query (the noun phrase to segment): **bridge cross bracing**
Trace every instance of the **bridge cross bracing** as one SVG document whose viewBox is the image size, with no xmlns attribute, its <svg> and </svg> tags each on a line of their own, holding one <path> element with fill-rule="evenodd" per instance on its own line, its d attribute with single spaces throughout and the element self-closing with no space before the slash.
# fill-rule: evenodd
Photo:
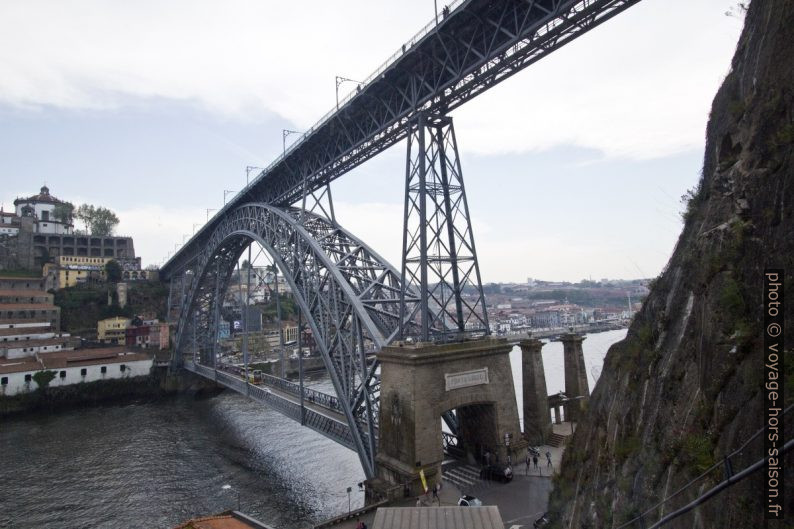
<svg viewBox="0 0 794 529">
<path fill-rule="evenodd" d="M 368 477 L 374 476 L 377 443 L 374 434 L 379 409 L 377 363 L 366 351 L 383 347 L 415 323 L 401 316 L 409 313 L 435 322 L 462 317 L 460 303 L 449 305 L 442 295 L 441 315 L 427 304 L 430 282 L 420 279 L 422 270 L 401 274 L 364 243 L 340 227 L 333 215 L 328 184 L 338 177 L 420 129 L 424 115 L 444 120 L 449 112 L 632 5 L 640 0 L 461 0 L 453 3 L 397 52 L 336 108 L 326 115 L 234 197 L 163 266 L 161 273 L 171 284 L 168 307 L 172 321 L 177 321 L 175 367 L 193 365 L 192 370 L 239 391 L 248 387 L 218 375 L 217 347 L 220 298 L 229 286 L 235 264 L 253 240 L 266 249 L 287 280 L 317 342 L 334 387 L 356 451 Z M 459 245 L 452 229 L 449 248 L 469 250 L 475 267 L 462 273 L 467 277 L 475 276 L 476 258 L 473 242 Z M 309 197 L 325 197 L 331 208 L 306 207 Z M 284 403 L 279 410 L 295 419 L 294 408 Z M 298 418 L 305 423 L 305 402 L 300 398 Z M 464 240 L 471 226 L 458 230 L 458 241 Z M 403 269 L 412 257 L 403 251 Z M 456 278 L 452 289 L 461 295 Z M 273 403 L 276 399 L 261 397 L 262 402 Z M 339 436 L 325 434 L 344 445 Z M 431 235 L 441 242 L 441 232 Z M 428 267 L 426 249 L 423 266 Z"/>
</svg>

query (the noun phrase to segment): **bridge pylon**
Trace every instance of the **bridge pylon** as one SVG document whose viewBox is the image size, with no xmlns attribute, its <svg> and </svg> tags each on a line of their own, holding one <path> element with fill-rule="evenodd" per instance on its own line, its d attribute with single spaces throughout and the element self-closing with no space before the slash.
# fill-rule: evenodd
<svg viewBox="0 0 794 529">
<path fill-rule="evenodd" d="M 418 114 L 408 136 L 401 280 L 401 319 L 400 334 L 402 338 L 412 337 L 424 342 L 461 340 L 468 334 L 488 334 L 488 321 L 473 234 L 452 118 L 444 115 L 423 112 Z M 409 297 L 412 290 L 419 293 L 421 301 L 410 310 L 404 300 Z"/>
<path fill-rule="evenodd" d="M 459 456 L 470 464 L 484 464 L 489 461 L 512 464 L 525 460 L 527 443 L 522 437 L 509 355 L 513 346 L 503 339 L 486 339 L 443 344 L 399 343 L 384 347 L 378 354 L 381 367 L 381 392 L 377 478 L 369 481 L 370 488 L 387 496 L 416 495 L 423 493 L 441 479 L 444 452 L 441 420 L 446 412 L 454 411 L 458 423 L 457 446 Z"/>
</svg>

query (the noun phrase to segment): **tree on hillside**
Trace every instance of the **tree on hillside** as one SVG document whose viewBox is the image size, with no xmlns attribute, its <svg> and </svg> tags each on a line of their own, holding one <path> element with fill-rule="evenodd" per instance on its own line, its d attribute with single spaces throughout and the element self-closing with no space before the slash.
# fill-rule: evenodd
<svg viewBox="0 0 794 529">
<path fill-rule="evenodd" d="M 81 204 L 74 213 L 74 217 L 84 223 L 85 231 L 86 233 L 90 233 L 90 228 L 92 224 L 95 208 L 88 204 Z"/>
<path fill-rule="evenodd" d="M 108 209 L 100 207 L 96 209 L 96 215 L 92 229 L 92 235 L 103 236 L 108 236 L 112 235 L 115 228 L 118 224 L 119 220 L 115 213 Z"/>
<path fill-rule="evenodd" d="M 106 277 L 108 282 L 116 283 L 121 280 L 122 274 L 122 269 L 119 263 L 115 260 L 111 260 L 106 263 L 105 267 Z"/>
<path fill-rule="evenodd" d="M 75 209 L 74 205 L 68 202 L 62 202 L 55 205 L 53 212 L 53 217 L 65 223 L 72 223 Z"/>
<path fill-rule="evenodd" d="M 108 209 L 103 207 L 98 207 L 88 204 L 81 204 L 73 215 L 84 223 L 86 231 L 92 235 L 99 236 L 108 236 L 112 235 L 115 228 L 118 224 L 119 220 L 115 213 Z"/>
</svg>

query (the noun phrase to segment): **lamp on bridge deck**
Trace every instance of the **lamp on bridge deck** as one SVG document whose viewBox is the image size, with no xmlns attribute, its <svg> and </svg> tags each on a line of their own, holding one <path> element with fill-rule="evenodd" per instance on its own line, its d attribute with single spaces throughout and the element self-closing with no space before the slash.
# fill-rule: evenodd
<svg viewBox="0 0 794 529">
<path fill-rule="evenodd" d="M 346 492 L 347 490 L 348 498 L 348 516 L 350 516 L 351 510 L 351 493 L 352 489 L 351 487 L 347 487 Z"/>
</svg>

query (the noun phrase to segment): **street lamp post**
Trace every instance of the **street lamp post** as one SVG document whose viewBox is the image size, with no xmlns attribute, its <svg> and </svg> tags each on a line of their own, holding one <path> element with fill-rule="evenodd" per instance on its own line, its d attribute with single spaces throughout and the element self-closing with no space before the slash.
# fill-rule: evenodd
<svg viewBox="0 0 794 529">
<path fill-rule="evenodd" d="M 261 170 L 264 170 L 260 167 L 254 166 L 246 166 L 246 187 L 248 186 L 250 173 L 255 170 L 263 171 Z"/>
<path fill-rule="evenodd" d="M 237 497 L 237 510 L 240 511 L 241 509 L 240 495 L 240 491 L 236 489 L 234 489 L 231 485 L 227 484 L 224 484 L 221 488 L 223 489 L 222 490 L 226 491 L 230 490 L 236 493 Z"/>
<path fill-rule="evenodd" d="M 294 134 L 303 134 L 301 133 L 303 132 L 286 129 L 282 129 L 283 156 L 284 155 L 286 154 L 286 139 L 289 135 Z"/>
<path fill-rule="evenodd" d="M 217 211 L 217 209 L 215 208 L 207 208 L 206 211 L 206 219 L 208 222 L 209 218 L 209 213 L 213 211 Z"/>
<path fill-rule="evenodd" d="M 352 82 L 358 84 L 359 86 L 363 84 L 362 82 L 355 80 L 339 76 L 335 76 L 336 90 L 336 109 L 339 110 L 339 86 L 345 82 Z"/>
<path fill-rule="evenodd" d="M 235 193 L 235 191 L 231 190 L 224 190 L 224 207 L 226 204 L 226 196 L 230 193 Z"/>
<path fill-rule="evenodd" d="M 347 487 L 348 501 L 348 516 L 350 516 L 351 510 L 351 493 L 352 489 L 351 487 Z"/>
</svg>

